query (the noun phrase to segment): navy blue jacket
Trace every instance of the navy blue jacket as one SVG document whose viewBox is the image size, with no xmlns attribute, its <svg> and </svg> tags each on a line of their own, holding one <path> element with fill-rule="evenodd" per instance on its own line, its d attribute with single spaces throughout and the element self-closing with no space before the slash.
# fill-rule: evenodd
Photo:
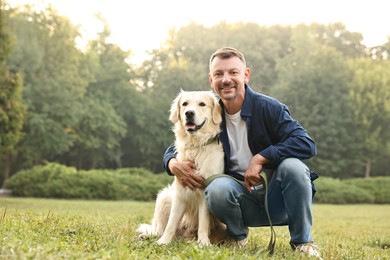
<svg viewBox="0 0 390 260">
<path fill-rule="evenodd" d="M 248 144 L 253 155 L 258 153 L 272 162 L 263 166 L 266 169 L 274 169 L 285 159 L 290 157 L 297 158 L 302 160 L 312 158 L 316 153 L 316 147 L 314 142 L 307 133 L 305 129 L 295 120 L 291 117 L 287 106 L 272 98 L 255 92 L 246 84 L 246 92 L 243 106 L 241 112 L 241 118 L 246 122 L 248 131 Z M 222 113 L 223 120 L 221 125 L 222 131 L 220 135 L 220 141 L 222 142 L 225 155 L 225 173 L 243 181 L 243 176 L 230 170 L 229 160 L 230 156 L 230 147 L 226 127 L 225 114 Z M 169 175 L 172 175 L 168 168 L 168 163 L 170 159 L 176 157 L 173 144 L 165 152 L 163 160 L 163 166 Z M 224 104 L 220 101 L 222 108 Z"/>
</svg>

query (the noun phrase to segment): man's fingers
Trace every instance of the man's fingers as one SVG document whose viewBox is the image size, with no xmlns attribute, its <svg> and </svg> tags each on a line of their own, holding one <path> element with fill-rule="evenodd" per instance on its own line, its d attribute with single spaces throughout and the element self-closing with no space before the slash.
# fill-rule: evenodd
<svg viewBox="0 0 390 260">
<path fill-rule="evenodd" d="M 205 188 L 204 183 L 204 178 L 200 176 L 195 173 L 196 165 L 194 162 L 190 161 L 186 161 L 184 162 L 178 163 L 175 165 L 176 169 L 174 175 L 179 178 L 180 183 L 184 186 L 189 188 L 192 190 Z"/>
<path fill-rule="evenodd" d="M 255 174 L 247 173 L 244 178 L 245 180 L 245 185 L 250 193 L 252 190 L 251 191 L 251 186 L 257 184 L 255 183 L 259 183 L 261 180 L 261 178 L 259 174 Z"/>
<path fill-rule="evenodd" d="M 195 174 L 191 177 L 193 177 L 192 180 L 193 187 L 194 185 L 197 188 L 201 188 L 201 189 L 205 188 L 204 185 L 204 181 L 205 179 L 201 176 Z"/>
<path fill-rule="evenodd" d="M 245 180 L 245 185 L 248 191 L 251 192 L 252 192 L 251 187 L 251 185 L 248 179 L 246 177 Z"/>
<path fill-rule="evenodd" d="M 197 182 L 193 180 L 192 180 L 188 182 L 183 186 L 186 186 L 192 190 L 201 189 L 203 189 L 203 184 Z"/>
<path fill-rule="evenodd" d="M 192 161 L 188 161 L 188 166 L 193 169 L 197 169 L 196 168 L 195 162 L 194 164 Z"/>
<path fill-rule="evenodd" d="M 204 187 L 204 178 L 195 174 L 189 174 L 191 175 L 183 176 L 184 177 L 180 178 L 180 182 L 182 185 L 187 187 L 193 190 L 200 188 L 198 189 L 203 189 Z"/>
</svg>

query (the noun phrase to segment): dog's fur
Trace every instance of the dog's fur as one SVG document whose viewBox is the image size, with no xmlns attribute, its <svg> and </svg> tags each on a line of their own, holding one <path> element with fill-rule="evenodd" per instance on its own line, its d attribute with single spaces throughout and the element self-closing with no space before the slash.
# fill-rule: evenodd
<svg viewBox="0 0 390 260">
<path fill-rule="evenodd" d="M 193 161 L 196 166 L 195 172 L 206 179 L 212 175 L 219 174 L 224 172 L 224 155 L 221 143 L 219 143 L 218 136 L 220 132 L 220 124 L 222 120 L 221 112 L 221 108 L 215 95 L 210 91 L 181 91 L 173 101 L 170 112 L 170 119 L 174 125 L 173 130 L 175 134 L 175 146 L 177 153 L 177 160 L 182 161 Z M 159 244 L 168 244 L 175 238 L 183 238 L 187 240 L 192 240 L 197 237 L 198 244 L 207 245 L 211 243 L 216 243 L 222 240 L 226 237 L 225 226 L 209 213 L 203 189 L 192 190 L 187 187 L 182 186 L 175 176 L 173 183 L 159 192 L 157 197 L 154 215 L 151 225 L 145 224 L 141 224 L 137 231 L 141 233 L 140 237 L 154 236 L 158 236 L 162 235 L 157 242 Z"/>
</svg>

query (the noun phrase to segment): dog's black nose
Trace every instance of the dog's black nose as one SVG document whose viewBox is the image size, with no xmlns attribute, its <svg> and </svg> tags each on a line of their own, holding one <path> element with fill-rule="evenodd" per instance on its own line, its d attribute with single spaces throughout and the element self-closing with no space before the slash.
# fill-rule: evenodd
<svg viewBox="0 0 390 260">
<path fill-rule="evenodd" d="M 195 114 L 196 113 L 192 110 L 188 110 L 190 111 L 186 111 L 185 114 L 187 118 L 193 118 Z"/>
</svg>

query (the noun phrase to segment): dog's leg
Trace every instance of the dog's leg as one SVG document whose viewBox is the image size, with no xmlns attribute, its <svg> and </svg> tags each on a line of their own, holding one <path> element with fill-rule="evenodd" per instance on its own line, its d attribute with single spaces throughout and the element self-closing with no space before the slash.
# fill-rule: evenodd
<svg viewBox="0 0 390 260">
<path fill-rule="evenodd" d="M 210 229 L 210 213 L 207 206 L 205 197 L 200 201 L 199 210 L 199 214 L 198 239 L 198 243 L 202 245 L 209 245 L 210 243 L 209 237 Z"/>
<path fill-rule="evenodd" d="M 153 235 L 157 236 L 161 236 L 163 233 L 167 225 L 171 209 L 172 199 L 172 194 L 173 190 L 171 186 L 170 186 L 159 192 L 158 196 L 157 196 L 155 209 L 154 216 L 152 220 L 152 225 Z"/>
<path fill-rule="evenodd" d="M 184 201 L 179 198 L 173 198 L 172 203 L 171 209 L 167 225 L 162 236 L 157 242 L 159 244 L 167 244 L 171 242 L 176 233 L 179 223 L 182 218 L 184 214 L 185 208 L 186 206 Z"/>
</svg>

